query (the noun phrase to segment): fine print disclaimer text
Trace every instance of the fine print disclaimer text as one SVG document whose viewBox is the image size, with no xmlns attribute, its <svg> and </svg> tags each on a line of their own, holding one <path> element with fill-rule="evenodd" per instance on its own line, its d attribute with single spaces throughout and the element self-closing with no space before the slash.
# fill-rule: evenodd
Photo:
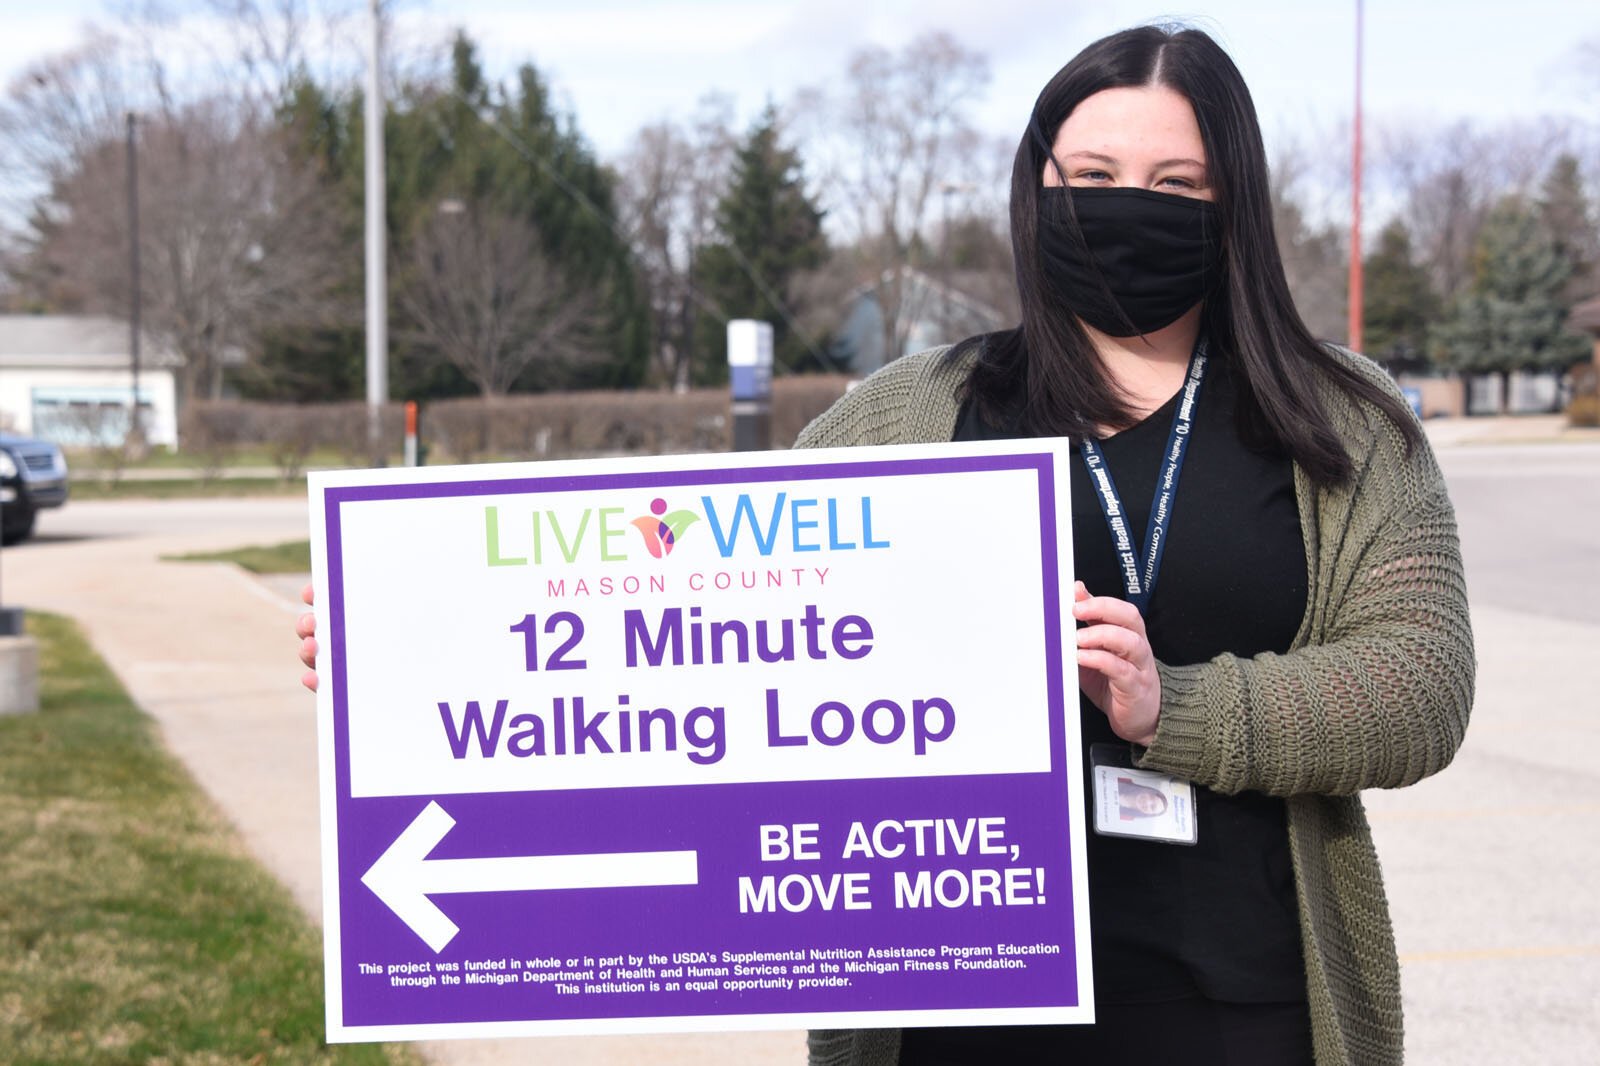
<svg viewBox="0 0 1600 1066">
<path fill-rule="evenodd" d="M 948 944 L 813 948 L 755 951 L 685 951 L 629 953 L 601 956 L 407 961 L 357 964 L 361 977 L 397 988 L 427 988 L 471 985 L 487 989 L 511 985 L 534 986 L 561 995 L 590 995 L 774 991 L 783 992 L 849 987 L 887 975 L 960 971 L 1026 970 L 1032 957 L 1062 955 L 1062 944 L 1047 942 L 1020 944 L 1001 941 L 993 944 Z"/>
</svg>

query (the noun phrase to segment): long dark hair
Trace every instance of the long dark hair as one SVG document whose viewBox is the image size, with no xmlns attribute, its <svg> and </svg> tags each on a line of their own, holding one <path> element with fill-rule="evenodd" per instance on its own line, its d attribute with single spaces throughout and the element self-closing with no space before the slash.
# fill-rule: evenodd
<svg viewBox="0 0 1600 1066">
<path fill-rule="evenodd" d="M 987 419 L 1009 423 L 1028 433 L 1077 437 L 1095 434 L 1097 425 L 1128 425 L 1133 415 L 1106 374 L 1077 318 L 1050 295 L 1036 239 L 1040 188 L 1058 128 L 1080 102 L 1101 90 L 1157 84 L 1173 89 L 1190 101 L 1198 124 L 1223 233 L 1223 263 L 1202 310 L 1202 327 L 1214 353 L 1234 369 L 1241 433 L 1250 444 L 1282 448 L 1319 485 L 1348 481 L 1353 467 L 1316 395 L 1316 379 L 1325 374 L 1352 396 L 1372 403 L 1392 419 L 1411 446 L 1421 435 L 1405 406 L 1314 339 L 1293 305 L 1276 243 L 1265 153 L 1254 107 L 1241 75 L 1227 54 L 1203 31 L 1139 27 L 1108 36 L 1088 46 L 1056 74 L 1040 93 L 1018 148 L 1012 174 L 1010 221 L 1022 318 L 1017 329 L 968 339 L 951 351 L 952 359 L 975 346 L 980 354 L 966 393 Z M 1074 218 L 1067 230 L 1081 241 Z"/>
</svg>

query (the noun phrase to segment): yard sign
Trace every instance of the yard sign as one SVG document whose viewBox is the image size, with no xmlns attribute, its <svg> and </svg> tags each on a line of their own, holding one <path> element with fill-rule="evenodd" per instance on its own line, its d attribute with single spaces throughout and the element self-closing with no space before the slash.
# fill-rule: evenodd
<svg viewBox="0 0 1600 1066">
<path fill-rule="evenodd" d="M 322 687 L 319 693 L 328 1030 L 331 1041 L 539 1034 L 1091 1021 L 1092 1015 L 1070 587 L 1071 565 L 1065 442 L 1024 442 L 323 473 L 310 478 Z"/>
</svg>

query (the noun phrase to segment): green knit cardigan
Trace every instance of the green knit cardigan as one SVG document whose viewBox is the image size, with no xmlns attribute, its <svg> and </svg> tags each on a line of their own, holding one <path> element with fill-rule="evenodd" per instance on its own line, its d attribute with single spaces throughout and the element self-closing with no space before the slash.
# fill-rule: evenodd
<svg viewBox="0 0 1600 1066">
<path fill-rule="evenodd" d="M 1226 654 L 1201 665 L 1159 666 L 1163 703 L 1156 735 L 1140 763 L 1228 794 L 1252 790 L 1286 798 L 1316 1063 L 1320 1066 L 1400 1063 L 1403 1059 L 1402 1010 L 1397 959 L 1379 865 L 1358 791 L 1408 785 L 1445 767 L 1462 741 L 1473 697 L 1475 666 L 1465 584 L 1453 512 L 1437 462 L 1425 442 L 1407 454 L 1403 437 L 1383 414 L 1329 384 L 1320 397 L 1355 464 L 1348 484 L 1320 489 L 1296 466 L 1294 478 L 1308 567 L 1307 609 L 1289 652 L 1243 659 Z M 950 441 L 972 359 L 950 362 L 938 348 L 894 361 L 855 388 L 800 433 L 797 448 Z M 812 1066 L 896 1066 L 900 1044 L 899 1030 L 818 1030 L 808 1038 Z M 1393 392 L 1388 376 L 1361 356 L 1340 352 L 1359 372 Z"/>
</svg>

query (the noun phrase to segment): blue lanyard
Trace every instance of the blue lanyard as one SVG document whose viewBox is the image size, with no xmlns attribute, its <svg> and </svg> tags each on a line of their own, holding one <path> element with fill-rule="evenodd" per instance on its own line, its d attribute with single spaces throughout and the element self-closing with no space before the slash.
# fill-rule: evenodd
<svg viewBox="0 0 1600 1066">
<path fill-rule="evenodd" d="M 1164 553 L 1180 475 L 1193 427 L 1193 415 L 1207 363 L 1206 344 L 1202 338 L 1191 357 L 1164 455 L 1162 472 L 1157 482 L 1141 553 L 1136 553 L 1127 524 L 1126 512 L 1098 443 L 1085 437 L 1081 451 L 1090 476 L 1090 482 L 1105 518 L 1118 556 L 1128 600 L 1144 613 L 1151 597 Z"/>
</svg>

